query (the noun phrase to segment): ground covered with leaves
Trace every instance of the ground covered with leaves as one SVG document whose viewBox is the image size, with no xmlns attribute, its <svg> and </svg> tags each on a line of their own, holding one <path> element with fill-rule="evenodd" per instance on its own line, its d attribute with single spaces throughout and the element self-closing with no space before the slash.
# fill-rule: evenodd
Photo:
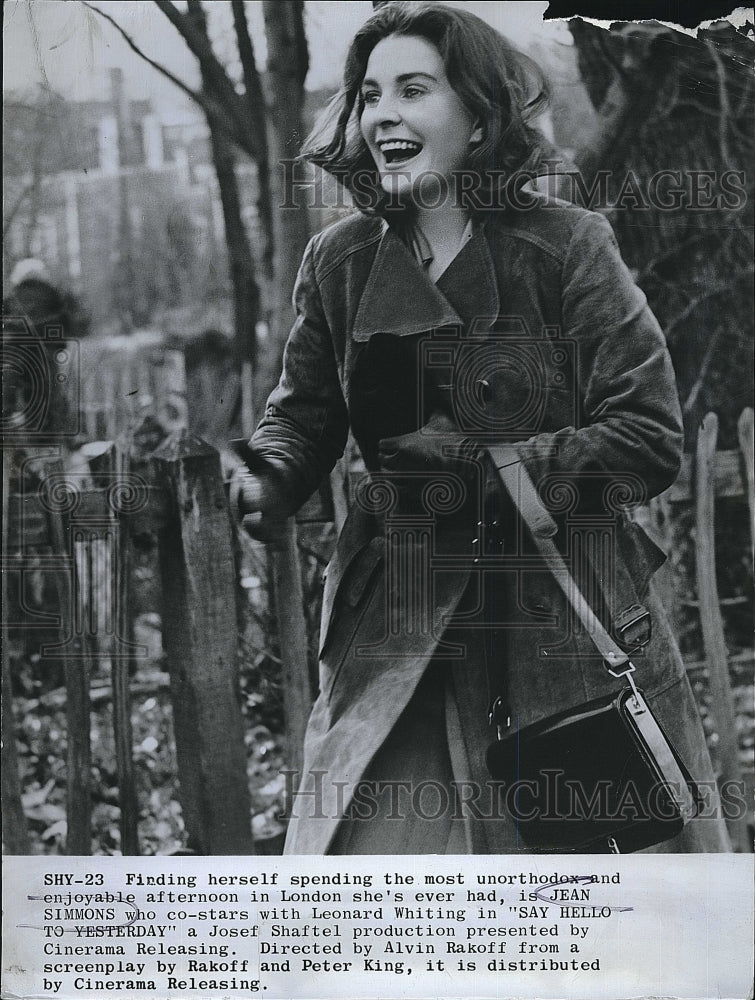
<svg viewBox="0 0 755 1000">
<path fill-rule="evenodd" d="M 139 807 L 138 823 L 140 852 L 146 856 L 186 852 L 186 835 L 181 812 L 170 690 L 170 680 L 162 648 L 159 611 L 143 609 L 159 603 L 153 554 L 147 548 L 136 562 L 135 573 L 137 613 L 133 637 L 146 654 L 134 658 L 130 687 L 132 701 L 133 757 Z M 264 596 L 264 550 L 248 544 L 242 551 L 239 675 L 252 810 L 251 826 L 260 852 L 279 854 L 286 828 L 281 818 L 284 807 L 285 738 L 279 663 L 271 614 Z M 35 636 L 33 647 L 28 636 L 16 636 L 11 643 L 14 707 L 22 800 L 33 853 L 65 853 L 66 836 L 66 693 L 62 668 L 50 657 L 40 656 L 39 647 L 55 635 Z M 109 662 L 104 658 L 91 663 L 92 853 L 120 854 L 120 811 Z M 311 580 L 318 571 L 311 557 L 305 557 L 305 571 Z"/>
</svg>

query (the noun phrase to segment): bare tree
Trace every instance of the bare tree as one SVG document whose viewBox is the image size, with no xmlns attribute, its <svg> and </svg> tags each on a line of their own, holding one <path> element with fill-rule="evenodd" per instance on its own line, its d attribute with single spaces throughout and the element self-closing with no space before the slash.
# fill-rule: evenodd
<svg viewBox="0 0 755 1000">
<path fill-rule="evenodd" d="M 576 45 L 580 74 L 597 113 L 594 133 L 575 158 L 588 186 L 599 170 L 606 174 L 608 204 L 619 198 L 632 174 L 646 182 L 676 173 L 680 181 L 680 201 L 662 206 L 629 201 L 629 207 L 610 215 L 624 257 L 634 270 L 668 338 L 684 405 L 688 447 L 692 447 L 703 415 L 714 408 L 722 415 L 722 432 L 730 447 L 736 445 L 738 415 L 751 398 L 752 295 L 753 257 L 752 220 L 753 180 L 748 168 L 754 149 L 750 123 L 755 99 L 755 78 L 751 70 L 752 42 L 726 22 L 715 25 L 694 38 L 655 23 L 616 25 L 609 31 L 575 18 L 569 24 Z M 731 370 L 737 370 L 737 392 L 731 392 Z"/>
<path fill-rule="evenodd" d="M 222 120 L 213 110 L 207 113 L 213 158 L 219 189 L 224 221 L 230 272 L 234 295 L 235 351 L 238 371 L 243 374 L 245 365 L 254 370 L 257 358 L 255 329 L 260 313 L 260 295 L 255 273 L 252 251 L 242 216 L 240 192 L 235 170 L 236 158 L 232 143 L 224 129 Z M 204 10 L 199 0 L 189 0 L 185 17 L 189 19 L 198 37 L 208 38 L 207 22 Z M 203 92 L 213 94 L 214 78 L 208 67 L 208 60 L 202 59 L 200 64 Z M 236 31 L 245 33 L 253 66 L 253 55 L 242 4 L 240 19 L 236 23 Z M 257 163 L 258 171 L 267 170 L 267 154 L 266 143 L 261 143 L 258 155 L 262 160 L 262 167 Z M 253 420 L 253 411 L 244 415 L 245 419 Z M 266 193 L 265 201 L 268 212 L 269 198 Z M 258 81 L 255 69 L 254 79 Z"/>
<path fill-rule="evenodd" d="M 297 208 L 284 208 L 282 160 L 296 157 L 302 140 L 302 117 L 304 84 L 308 69 L 308 52 L 303 23 L 303 0 L 265 0 L 263 6 L 268 47 L 267 95 L 275 169 L 272 174 L 272 187 L 275 204 L 275 303 L 273 312 L 272 349 L 268 354 L 259 373 L 258 392 L 260 398 L 265 398 L 276 382 L 280 369 L 283 348 L 290 324 L 290 299 L 296 275 L 309 235 L 308 216 L 300 188 L 292 194 Z"/>
<path fill-rule="evenodd" d="M 289 317 L 289 304 L 295 273 L 309 233 L 305 210 L 276 211 L 275 204 L 280 204 L 280 172 L 270 168 L 281 157 L 295 155 L 301 135 L 301 106 L 308 59 L 301 0 L 285 0 L 265 5 L 265 20 L 268 37 L 269 84 L 265 89 L 257 69 L 243 0 L 231 0 L 235 40 L 242 69 L 243 90 L 238 88 L 214 51 L 209 37 L 206 14 L 200 0 L 188 0 L 185 11 L 169 0 L 154 0 L 155 4 L 170 21 L 198 62 L 203 86 L 196 91 L 145 54 L 108 12 L 90 7 L 116 27 L 134 51 L 184 91 L 203 109 L 207 118 L 224 217 L 234 295 L 237 357 L 261 369 L 255 380 L 256 398 L 264 400 L 278 373 Z M 261 315 L 259 286 L 256 280 L 252 252 L 241 215 L 241 203 L 235 171 L 236 148 L 245 152 L 256 165 L 258 182 L 257 208 L 261 241 L 259 259 L 263 276 L 273 284 L 274 296 L 270 346 L 264 358 L 256 356 L 254 330 Z M 268 149 L 270 140 L 276 149 L 272 160 Z"/>
</svg>

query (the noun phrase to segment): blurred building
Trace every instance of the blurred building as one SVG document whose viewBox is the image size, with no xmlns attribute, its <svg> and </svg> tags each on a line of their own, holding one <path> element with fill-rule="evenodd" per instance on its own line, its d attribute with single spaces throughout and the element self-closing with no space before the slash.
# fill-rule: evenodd
<svg viewBox="0 0 755 1000">
<path fill-rule="evenodd" d="M 6 101 L 3 168 L 5 189 L 3 273 L 5 280 L 18 260 L 31 256 L 43 259 L 57 283 L 80 296 L 91 316 L 94 331 L 142 326 L 158 307 L 184 306 L 223 293 L 228 284 L 223 223 L 205 120 L 199 109 L 157 116 L 149 101 L 126 99 L 121 69 L 110 72 L 110 93 L 107 99 L 74 103 L 43 91 L 34 103 Z M 256 177 L 252 164 L 239 167 L 246 222 L 255 229 Z"/>
</svg>

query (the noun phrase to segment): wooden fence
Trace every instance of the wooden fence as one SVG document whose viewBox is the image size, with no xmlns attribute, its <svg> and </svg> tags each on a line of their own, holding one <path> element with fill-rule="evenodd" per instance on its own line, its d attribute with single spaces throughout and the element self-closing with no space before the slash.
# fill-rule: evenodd
<svg viewBox="0 0 755 1000">
<path fill-rule="evenodd" d="M 745 797 L 749 809 L 755 782 L 752 769 L 742 769 L 739 760 L 739 743 L 735 707 L 731 684 L 730 659 L 725 640 L 722 606 L 738 600 L 751 603 L 746 595 L 734 597 L 718 595 L 715 536 L 716 524 L 716 499 L 737 497 L 749 504 L 749 535 L 751 562 L 755 546 L 755 489 L 753 471 L 753 410 L 749 407 L 741 415 L 738 425 L 739 449 L 717 451 L 718 419 L 715 413 L 707 413 L 699 430 L 696 454 L 685 455 L 681 473 L 672 487 L 651 503 L 646 525 L 665 551 L 672 551 L 674 544 L 673 529 L 681 505 L 694 506 L 696 599 L 686 602 L 698 610 L 703 641 L 704 661 L 687 663 L 688 671 L 704 670 L 707 676 L 718 740 L 715 750 L 720 782 L 732 781 L 743 783 L 746 790 Z M 659 571 L 658 583 L 673 624 L 678 624 L 681 589 L 670 562 Z M 738 851 L 752 851 L 752 834 L 748 831 L 746 815 L 728 823 L 733 844 Z M 744 654 L 747 663 L 752 663 L 752 650 Z"/>
<path fill-rule="evenodd" d="M 3 473 L 3 607 L 8 608 L 8 577 L 15 574 L 23 605 L 24 575 L 32 566 L 54 579 L 57 606 L 42 613 L 40 620 L 56 619 L 58 639 L 41 652 L 47 665 L 62 667 L 65 676 L 67 817 L 66 852 L 87 855 L 91 848 L 90 680 L 93 666 L 110 671 L 123 855 L 139 854 L 137 798 L 133 754 L 130 675 L 146 650 L 135 643 L 132 616 L 132 539 L 137 536 L 156 536 L 162 595 L 162 642 L 168 665 L 181 805 L 189 848 L 201 854 L 254 854 L 237 660 L 239 628 L 237 558 L 219 452 L 187 431 L 182 353 L 163 349 L 159 336 L 147 333 L 84 346 L 78 383 L 80 433 L 76 452 L 36 438 L 6 452 Z M 284 704 L 290 741 L 289 763 L 296 768 L 311 700 L 307 664 L 307 642 L 295 524 L 290 521 L 283 550 L 272 554 L 271 561 L 284 670 Z M 3 801 L 5 847 L 11 853 L 29 852 L 15 740 L 3 740 Z M 3 618 L 3 724 L 6 735 L 14 732 L 8 629 L 21 626 Z M 321 516 L 321 505 L 313 504 L 309 516 Z M 26 619 L 23 627 L 33 629 L 38 622 Z M 103 434 L 115 440 L 91 440 Z"/>
<path fill-rule="evenodd" d="M 238 693 L 237 656 L 237 578 L 233 533 L 218 452 L 185 431 L 181 355 L 153 364 L 157 344 L 146 341 L 117 366 L 117 388 L 109 389 L 103 366 L 89 376 L 103 391 L 87 395 L 83 421 L 91 434 L 130 428 L 118 440 L 85 445 L 74 469 L 39 449 L 18 451 L 16 466 L 4 465 L 3 498 L 4 551 L 3 604 L 7 609 L 7 574 L 20 573 L 31 558 L 56 578 L 59 639 L 48 652 L 65 670 L 67 733 L 67 853 L 89 854 L 91 841 L 90 671 L 93 663 L 110 664 L 123 854 L 139 854 L 138 809 L 132 748 L 130 672 L 139 650 L 132 631 L 130 582 L 131 538 L 146 531 L 156 534 L 163 597 L 162 636 L 169 669 L 181 804 L 190 849 L 202 854 L 254 854 L 243 723 Z M 695 504 L 697 523 L 695 543 L 701 625 L 719 743 L 717 750 L 722 779 L 741 779 L 732 694 L 715 572 L 714 507 L 715 496 L 748 496 L 753 518 L 752 411 L 747 410 L 740 423 L 741 451 L 716 453 L 716 415 L 706 417 L 695 456 L 687 458 L 680 480 L 652 506 L 646 521 L 662 543 L 677 504 Z M 297 769 L 310 698 L 306 632 L 295 524 L 291 521 L 283 548 L 270 557 L 280 637 L 289 765 Z M 3 641 L 3 805 L 6 851 L 28 853 L 15 743 L 8 644 Z M 173 431 L 156 446 L 155 418 L 143 413 L 151 407 Z M 730 824 L 737 849 L 748 850 L 744 822 Z M 140 404 L 128 412 L 115 401 L 124 395 Z M 339 503 L 333 515 L 339 523 L 345 514 Z M 161 372 L 162 384 L 145 372 Z"/>
</svg>

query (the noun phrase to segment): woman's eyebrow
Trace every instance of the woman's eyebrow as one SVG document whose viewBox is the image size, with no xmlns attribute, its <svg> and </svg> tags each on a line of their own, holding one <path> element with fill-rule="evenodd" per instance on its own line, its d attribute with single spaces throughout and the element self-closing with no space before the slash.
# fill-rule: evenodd
<svg viewBox="0 0 755 1000">
<path fill-rule="evenodd" d="M 414 72 L 405 73 L 396 77 L 396 82 L 401 83 L 413 78 L 420 77 L 424 77 L 436 83 L 438 79 L 431 74 L 421 71 L 416 71 Z M 379 86 L 378 82 L 372 79 L 367 78 L 362 81 L 362 86 Z"/>
</svg>

